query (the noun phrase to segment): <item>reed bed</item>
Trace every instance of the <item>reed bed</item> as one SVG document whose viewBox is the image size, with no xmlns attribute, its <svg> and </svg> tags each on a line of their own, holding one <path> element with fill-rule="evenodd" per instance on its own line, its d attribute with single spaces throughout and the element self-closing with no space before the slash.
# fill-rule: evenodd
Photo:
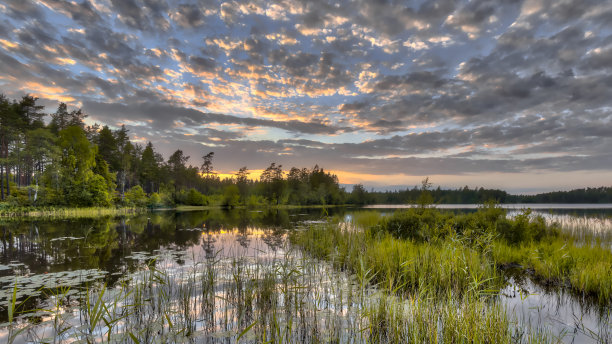
<svg viewBox="0 0 612 344">
<path fill-rule="evenodd" d="M 91 218 L 109 216 L 131 215 L 146 211 L 146 209 L 142 208 L 126 207 L 118 208 L 108 207 L 110 208 L 100 207 L 76 208 L 57 208 L 53 207 L 45 208 L 46 207 L 36 208 L 26 207 L 24 208 L 13 208 L 5 210 L 0 210 L 0 218 L 5 219 L 12 219 L 21 220 L 25 217 L 26 218 L 60 219 L 67 218 Z"/>
<path fill-rule="evenodd" d="M 37 290 L 46 297 L 29 300 L 15 288 L 8 298 L 9 323 L 0 324 L 0 342 L 15 343 L 314 343 L 558 343 L 563 339 L 544 325 L 521 322 L 500 300 L 499 291 L 508 285 L 502 265 L 512 263 L 521 265 L 543 280 L 564 281 L 577 291 L 594 294 L 604 304 L 609 304 L 609 251 L 600 246 L 572 244 L 566 235 L 527 214 L 508 220 L 504 211 L 491 206 L 474 214 L 452 215 L 429 208 L 383 217 L 373 212 L 359 212 L 351 220 L 311 221 L 277 241 L 262 232 L 245 241 L 245 233 L 224 232 L 215 237 L 199 227 L 190 230 L 203 231 L 200 250 L 174 251 L 166 249 L 155 253 L 136 252 L 125 258 L 140 261 L 139 268 L 111 281 L 110 276 L 68 286 L 59 283 Z M 214 249 L 215 240 L 239 243 L 246 251 Z M 611 338 L 604 329 L 594 334 L 595 342 L 609 342 Z"/>
<path fill-rule="evenodd" d="M 142 268 L 127 275 L 111 286 L 101 282 L 91 282 L 84 286 L 47 288 L 41 292 L 47 293 L 46 303 L 25 312 L 23 300 L 14 299 L 12 304 L 15 316 L 0 331 L 0 339 L 10 343 L 67 343 L 71 342 L 92 343 L 396 343 L 502 343 L 537 342 L 517 328 L 510 315 L 492 299 L 483 296 L 488 292 L 481 288 L 467 288 L 460 295 L 450 288 L 445 295 L 437 291 L 426 292 L 425 288 L 434 288 L 433 283 L 423 284 L 418 292 L 396 293 L 394 281 L 384 281 L 363 263 L 352 273 L 340 272 L 327 263 L 285 245 L 278 250 L 262 252 L 253 256 L 239 256 L 220 251 L 207 251 L 205 258 L 190 257 L 188 252 L 163 252 L 155 255 L 135 254 L 133 258 L 143 261 Z M 177 264 L 177 259 L 186 263 Z"/>
</svg>

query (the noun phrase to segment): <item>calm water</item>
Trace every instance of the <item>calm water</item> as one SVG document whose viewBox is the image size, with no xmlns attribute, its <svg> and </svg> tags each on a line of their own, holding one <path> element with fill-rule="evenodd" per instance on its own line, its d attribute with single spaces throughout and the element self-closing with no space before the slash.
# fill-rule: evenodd
<svg viewBox="0 0 612 344">
<path fill-rule="evenodd" d="M 236 210 L 231 211 L 215 210 L 182 212 L 164 211 L 127 217 L 67 220 L 27 220 L 19 222 L 5 222 L 0 224 L 2 243 L 0 247 L 0 305 L 4 308 L 14 285 L 18 284 L 21 295 L 35 295 L 30 303 L 41 303 L 46 296 L 38 291 L 42 287 L 77 286 L 83 283 L 103 279 L 111 285 L 122 277 L 136 271 L 152 258 L 164 253 L 163 262 L 177 268 L 188 266 L 206 257 L 246 257 L 274 261 L 282 259 L 286 251 L 285 234 L 294 228 L 323 221 L 330 216 L 349 218 L 357 209 L 332 208 L 325 210 L 317 209 L 271 210 L 260 211 Z M 565 342 L 595 342 L 598 336 L 607 336 L 611 328 L 605 313 L 585 301 L 561 290 L 547 290 L 522 278 L 511 278 L 509 284 L 502 294 L 502 300 L 521 323 L 550 328 L 551 332 L 562 337 Z M 591 228 L 598 233 L 612 233 L 612 207 L 590 208 L 557 208 L 542 206 L 533 211 L 546 217 L 548 221 L 560 223 L 568 230 Z M 377 211 L 390 212 L 388 207 L 376 207 Z M 0 317 L 0 323 L 6 321 L 6 311 Z"/>
</svg>

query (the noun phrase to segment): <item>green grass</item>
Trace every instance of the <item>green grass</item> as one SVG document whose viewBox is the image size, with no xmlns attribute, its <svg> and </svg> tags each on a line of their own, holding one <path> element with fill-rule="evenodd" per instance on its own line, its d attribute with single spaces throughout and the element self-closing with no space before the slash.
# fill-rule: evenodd
<svg viewBox="0 0 612 344">
<path fill-rule="evenodd" d="M 379 231 L 347 231 L 331 225 L 320 228 L 311 228 L 291 236 L 291 241 L 317 258 L 330 260 L 339 268 L 357 272 L 364 269 L 372 274 L 372 282 L 384 284 L 387 289 L 414 292 L 425 290 L 433 296 L 443 295 L 449 292 L 461 294 L 468 290 L 483 291 L 496 288 L 501 277 L 490 260 L 471 247 L 467 247 L 458 240 L 449 239 L 435 244 L 421 243 L 409 240 L 398 239 L 387 233 Z"/>
<path fill-rule="evenodd" d="M 533 270 L 534 275 L 544 283 L 552 285 L 570 285 L 575 292 L 583 293 L 595 298 L 603 305 L 608 305 L 612 300 L 612 252 L 609 248 L 596 245 L 577 244 L 571 239 L 565 238 L 555 238 L 548 241 L 530 242 L 519 245 L 512 245 L 499 241 L 495 242 L 492 249 L 494 260 L 500 264 L 514 263 Z"/>
<path fill-rule="evenodd" d="M 0 210 L 0 218 L 5 219 L 13 219 L 20 220 L 25 217 L 30 218 L 91 218 L 109 216 L 129 215 L 144 211 L 147 209 L 128 207 L 117 208 L 109 207 L 68 208 L 43 207 L 35 208 L 25 207 L 27 208 L 15 208 Z"/>
<path fill-rule="evenodd" d="M 608 305 L 612 300 L 612 252 L 607 241 L 596 240 L 582 232 L 564 231 L 556 224 L 548 225 L 541 216 L 532 216 L 529 211 L 507 219 L 505 210 L 489 203 L 474 213 L 463 214 L 441 211 L 434 208 L 415 208 L 397 212 L 381 219 L 375 225 L 371 219 L 355 217 L 356 225 L 367 230 L 349 232 L 330 228 L 302 234 L 305 238 L 298 243 L 321 258 L 331 257 L 350 268 L 356 265 L 356 259 L 363 257 L 371 268 L 384 279 L 394 280 L 397 285 L 418 286 L 420 278 L 424 276 L 441 292 L 448 288 L 458 293 L 468 288 L 470 279 L 487 280 L 486 287 L 492 287 L 499 276 L 496 267 L 518 264 L 533 271 L 535 279 L 547 285 L 568 286 L 574 291 L 595 298 L 601 305 Z"/>
<path fill-rule="evenodd" d="M 35 343 L 56 342 L 114 343 L 223 342 L 256 343 L 509 343 L 533 342 L 527 334 L 518 330 L 502 306 L 485 296 L 481 288 L 468 288 L 460 295 L 449 289 L 446 294 L 422 291 L 399 294 L 389 288 L 395 285 L 392 281 L 385 281 L 365 265 L 371 262 L 360 263 L 353 275 L 334 271 L 330 265 L 285 247 L 286 253 L 271 257 L 237 257 L 221 258 L 218 254 L 202 259 L 195 259 L 194 264 L 181 268 L 169 267 L 162 261 L 152 261 L 138 271 L 127 276 L 117 285 L 94 284 L 77 294 L 59 290 L 53 294 L 53 304 L 44 311 L 44 321 L 38 324 L 21 321 L 17 340 Z M 420 288 L 433 288 L 433 284 L 423 284 Z M 44 326 L 45 331 L 35 330 Z"/>
<path fill-rule="evenodd" d="M 549 284 L 569 284 L 576 291 L 593 295 L 604 305 L 609 305 L 610 300 L 612 252 L 606 247 L 581 242 L 526 215 L 507 220 L 504 211 L 494 207 L 486 207 L 475 213 L 458 215 L 431 209 L 414 209 L 386 217 L 367 211 L 356 213 L 350 224 L 331 223 L 309 227 L 289 234 L 290 246 L 283 246 L 279 252 L 258 257 L 221 257 L 219 253 L 202 259 L 193 259 L 193 266 L 169 267 L 157 261 L 152 261 L 114 286 L 92 285 L 80 293 L 77 305 L 71 311 L 50 307 L 44 325 L 52 329 L 52 337 L 43 338 L 33 337 L 35 324 L 15 326 L 12 321 L 9 329 L 25 329 L 18 334 L 33 343 L 49 342 L 50 338 L 59 338 L 60 342 L 78 339 L 84 342 L 137 343 L 170 342 L 319 343 L 548 343 L 557 341 L 545 328 L 520 324 L 497 298 L 499 289 L 504 287 L 504 272 L 500 267 L 506 263 L 516 263 L 533 270 L 533 275 Z M 56 305 L 74 305 L 74 301 L 56 301 Z M 63 292 L 56 292 L 55 298 L 69 297 Z"/>
</svg>

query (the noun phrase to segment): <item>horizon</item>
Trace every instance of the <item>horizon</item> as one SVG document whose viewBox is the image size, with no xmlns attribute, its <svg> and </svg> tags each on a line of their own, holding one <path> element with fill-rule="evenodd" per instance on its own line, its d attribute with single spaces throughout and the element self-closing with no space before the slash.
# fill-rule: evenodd
<svg viewBox="0 0 612 344">
<path fill-rule="evenodd" d="M 359 184 L 376 189 L 418 185 L 427 175 L 434 184 L 453 189 L 467 185 L 528 194 L 611 185 L 612 175 L 612 33 L 609 25 L 612 5 L 605 1 L 453 1 L 380 2 L 358 1 L 231 1 L 99 0 L 9 0 L 0 5 L 0 93 L 15 99 L 28 93 L 39 98 L 47 113 L 53 113 L 61 101 L 88 114 L 87 124 L 99 123 L 115 129 L 125 124 L 134 143 L 152 142 L 165 159 L 177 148 L 192 158 L 188 162 L 199 167 L 203 154 L 215 151 L 214 169 L 227 175 L 246 165 L 252 171 L 264 170 L 272 161 L 287 168 L 319 166 L 337 175 L 341 184 Z"/>
</svg>

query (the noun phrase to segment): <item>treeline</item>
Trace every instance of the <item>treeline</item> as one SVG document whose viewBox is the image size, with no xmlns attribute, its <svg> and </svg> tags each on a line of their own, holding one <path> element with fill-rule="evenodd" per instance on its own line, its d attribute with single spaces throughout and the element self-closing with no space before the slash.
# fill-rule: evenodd
<svg viewBox="0 0 612 344">
<path fill-rule="evenodd" d="M 612 187 L 606 187 L 577 189 L 569 191 L 559 191 L 544 193 L 533 195 L 512 195 L 503 190 L 493 189 L 475 188 L 471 189 L 467 186 L 457 189 L 444 189 L 438 188 L 429 190 L 433 203 L 442 204 L 479 204 L 493 200 L 500 203 L 612 203 Z M 409 204 L 418 203 L 422 188 L 415 187 L 411 189 L 378 192 L 374 191 L 367 192 L 361 185 L 356 185 L 352 193 L 349 198 L 353 203 L 360 204 Z"/>
<path fill-rule="evenodd" d="M 486 202 L 492 200 L 502 203 L 506 203 L 512 196 L 506 192 L 501 190 L 478 188 L 471 189 L 466 187 L 454 190 L 437 188 L 428 190 L 433 203 L 444 204 L 477 204 Z M 423 187 L 415 187 L 411 189 L 392 191 L 373 191 L 367 192 L 362 185 L 355 185 L 350 198 L 355 204 L 417 204 L 422 193 Z"/>
<path fill-rule="evenodd" d="M 271 163 L 256 181 L 252 179 L 246 165 L 230 178 L 219 178 L 214 172 L 213 165 L 214 151 L 203 155 L 200 166 L 188 165 L 189 157 L 181 150 L 176 150 L 166 161 L 150 142 L 144 145 L 131 142 L 128 131 L 124 126 L 116 130 L 100 125 L 85 126 L 84 119 L 88 116 L 80 110 L 69 111 L 67 105 L 61 102 L 54 113 L 47 114 L 34 96 L 27 95 L 18 100 L 10 100 L 0 93 L 0 207 L 58 206 L 67 207 L 111 206 L 164 207 L 179 205 L 219 205 L 231 207 L 242 205 L 248 206 L 267 205 L 407 204 L 421 202 L 422 189 L 427 189 L 432 203 L 447 204 L 483 203 L 492 200 L 502 203 L 612 203 L 612 187 L 590 188 L 530 195 L 511 195 L 502 190 L 466 187 L 454 190 L 431 189 L 427 179 L 420 188 L 381 192 L 368 191 L 359 183 L 349 193 L 339 186 L 337 177 L 319 167 L 283 170 L 281 165 Z"/>
<path fill-rule="evenodd" d="M 544 193 L 533 195 L 523 195 L 511 196 L 510 199 L 515 203 L 612 203 L 612 187 L 599 187 L 597 188 L 590 188 L 576 189 L 568 191 L 559 191 Z"/>
<path fill-rule="evenodd" d="M 239 205 L 290 204 L 302 205 L 319 204 L 341 204 L 346 202 L 347 194 L 339 187 L 337 177 L 317 166 L 311 169 L 295 167 L 283 172 L 282 166 L 273 163 L 263 172 L 258 180 L 251 180 L 247 167 L 243 167 L 231 178 L 220 179 L 214 172 L 213 165 L 214 151 L 203 155 L 201 166 L 188 165 L 189 157 L 177 149 L 166 161 L 150 142 L 144 146 L 130 141 L 128 130 L 123 126 L 116 130 L 100 125 L 85 126 L 84 119 L 88 116 L 80 110 L 69 111 L 67 105 L 62 102 L 54 113 L 46 114 L 43 107 L 37 104 L 37 98 L 27 95 L 18 100 L 11 100 L 0 94 L 0 198 L 4 207 L 25 206 L 63 206 L 76 207 L 99 206 L 146 206 L 157 207 L 180 205 L 223 205 L 232 207 Z"/>
</svg>

